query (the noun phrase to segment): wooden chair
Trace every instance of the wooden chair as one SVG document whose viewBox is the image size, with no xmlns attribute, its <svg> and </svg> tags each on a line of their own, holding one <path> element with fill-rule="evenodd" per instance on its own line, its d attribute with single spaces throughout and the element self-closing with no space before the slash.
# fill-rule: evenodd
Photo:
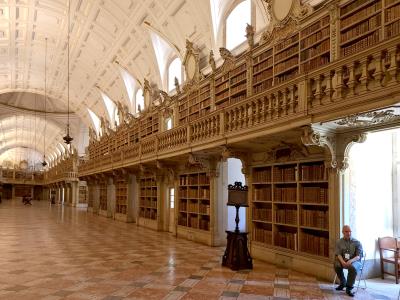
<svg viewBox="0 0 400 300">
<path fill-rule="evenodd" d="M 395 276 L 396 284 L 398 284 L 399 280 L 400 271 L 399 269 L 400 243 L 397 238 L 391 237 L 385 237 L 381 238 L 378 238 L 378 243 L 380 254 L 381 276 L 384 280 L 384 274 L 389 274 Z M 394 273 L 389 270 L 385 270 L 384 263 L 388 264 L 392 264 L 394 268 Z"/>
</svg>

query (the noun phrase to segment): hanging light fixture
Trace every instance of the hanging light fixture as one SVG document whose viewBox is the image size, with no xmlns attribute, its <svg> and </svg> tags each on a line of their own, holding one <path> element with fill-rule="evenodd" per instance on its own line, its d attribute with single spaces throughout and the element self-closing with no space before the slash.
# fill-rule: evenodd
<svg viewBox="0 0 400 300">
<path fill-rule="evenodd" d="M 70 71 L 69 69 L 70 65 L 70 61 L 69 63 L 70 55 L 70 0 L 68 2 L 68 25 L 67 46 L 67 119 L 66 136 L 63 137 L 64 142 L 69 146 L 73 139 L 70 135 L 69 111 L 69 99 Z"/>
<path fill-rule="evenodd" d="M 43 157 L 42 166 L 45 167 L 47 166 L 45 151 L 46 153 L 46 128 L 47 124 L 46 119 L 46 112 L 47 92 L 47 38 L 45 38 L 45 71 L 44 90 L 44 130 L 43 135 L 44 139 L 43 150 Z"/>
</svg>

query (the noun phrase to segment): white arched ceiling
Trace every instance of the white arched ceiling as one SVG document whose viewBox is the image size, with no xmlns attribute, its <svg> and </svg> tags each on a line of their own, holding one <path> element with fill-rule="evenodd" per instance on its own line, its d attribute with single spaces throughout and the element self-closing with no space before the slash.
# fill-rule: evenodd
<svg viewBox="0 0 400 300">
<path fill-rule="evenodd" d="M 17 162 L 23 161 L 27 161 L 29 166 L 33 166 L 36 165 L 42 161 L 43 157 L 41 153 L 33 149 L 22 147 L 15 147 L 17 148 L 8 149 L 1 153 L 0 156 L 0 165 L 12 166 Z"/>
</svg>

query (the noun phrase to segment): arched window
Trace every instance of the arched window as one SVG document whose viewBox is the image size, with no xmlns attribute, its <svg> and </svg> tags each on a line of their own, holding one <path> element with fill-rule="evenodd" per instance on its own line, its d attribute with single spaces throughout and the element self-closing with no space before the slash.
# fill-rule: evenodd
<svg viewBox="0 0 400 300">
<path fill-rule="evenodd" d="M 234 48 L 246 40 L 245 34 L 246 32 L 246 25 L 251 23 L 251 0 L 245 0 L 239 4 L 233 9 L 229 15 L 226 20 L 226 39 L 225 44 L 227 49 L 230 50 Z"/>
<path fill-rule="evenodd" d="M 89 114 L 91 118 L 94 128 L 96 131 L 97 135 L 100 135 L 100 129 L 101 123 L 99 118 L 98 117 L 91 109 L 87 108 Z"/>
<path fill-rule="evenodd" d="M 175 89 L 175 76 L 180 84 L 182 81 L 182 66 L 181 61 L 179 58 L 175 58 L 170 64 L 168 68 L 168 91 L 171 91 Z"/>
<path fill-rule="evenodd" d="M 144 106 L 144 100 L 143 91 L 142 89 L 138 89 L 135 96 L 136 102 L 135 113 L 139 113 L 139 108 L 140 106 L 140 110 L 143 111 L 145 107 Z"/>
<path fill-rule="evenodd" d="M 165 126 L 166 130 L 169 130 L 173 128 L 173 125 L 172 118 L 170 117 L 166 119 L 165 122 Z"/>
</svg>

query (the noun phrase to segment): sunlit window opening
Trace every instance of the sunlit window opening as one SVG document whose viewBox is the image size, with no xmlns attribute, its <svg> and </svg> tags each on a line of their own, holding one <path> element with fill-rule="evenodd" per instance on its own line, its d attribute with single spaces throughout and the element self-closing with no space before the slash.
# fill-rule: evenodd
<svg viewBox="0 0 400 300">
<path fill-rule="evenodd" d="M 96 131 L 97 135 L 101 134 L 100 133 L 100 129 L 101 123 L 99 118 L 98 117 L 91 109 L 87 108 L 88 112 L 93 124 L 94 128 Z"/>
<path fill-rule="evenodd" d="M 246 32 L 246 28 L 247 24 L 251 24 L 251 0 L 246 0 L 237 5 L 232 11 L 227 18 L 226 23 L 226 49 L 231 50 L 246 40 L 245 34 Z"/>
<path fill-rule="evenodd" d="M 172 209 L 174 208 L 175 196 L 175 192 L 174 188 L 170 188 L 169 190 L 170 192 L 169 196 L 170 200 L 170 208 Z"/>
<path fill-rule="evenodd" d="M 172 120 L 172 118 L 167 118 L 166 121 L 166 130 L 168 130 L 172 129 L 173 125 Z"/>
<path fill-rule="evenodd" d="M 140 89 L 136 92 L 135 100 L 136 98 L 136 102 L 135 113 L 139 113 L 139 112 L 144 110 L 144 100 L 143 91 L 144 90 Z"/>
<path fill-rule="evenodd" d="M 119 68 L 121 73 L 126 89 L 129 101 L 129 102 L 131 105 L 131 109 L 133 110 L 136 108 L 135 103 L 134 92 L 136 85 L 137 84 L 135 79 L 124 69 L 120 67 Z"/>
<path fill-rule="evenodd" d="M 101 91 L 101 95 L 105 104 L 106 109 L 109 116 L 110 122 L 112 127 L 114 126 L 115 116 L 115 112 L 117 109 L 115 104 L 107 95 L 102 92 Z"/>
<path fill-rule="evenodd" d="M 180 84 L 181 84 L 182 70 L 182 66 L 181 61 L 179 58 L 175 58 L 171 63 L 169 66 L 168 71 L 168 90 L 171 91 L 175 89 L 175 78 L 177 78 L 179 83 Z"/>
<path fill-rule="evenodd" d="M 364 143 L 353 145 L 350 151 L 349 166 L 344 175 L 343 223 L 351 226 L 353 236 L 362 242 L 364 250 L 366 251 L 368 258 L 373 258 L 380 255 L 376 253 L 377 237 L 387 236 L 391 236 L 399 230 L 393 220 L 393 212 L 396 207 L 400 184 L 400 130 L 393 131 L 385 131 L 377 133 L 370 133 Z"/>
</svg>

